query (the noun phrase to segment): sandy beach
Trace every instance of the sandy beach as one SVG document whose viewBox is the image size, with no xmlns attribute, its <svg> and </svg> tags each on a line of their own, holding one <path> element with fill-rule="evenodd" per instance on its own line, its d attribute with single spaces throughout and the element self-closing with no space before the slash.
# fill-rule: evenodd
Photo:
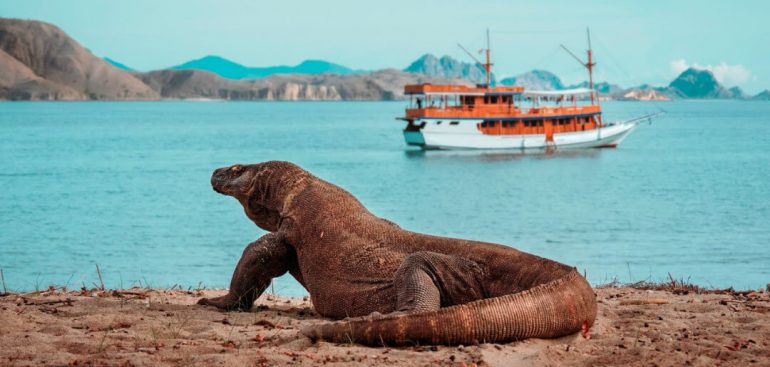
<svg viewBox="0 0 770 367">
<path fill-rule="evenodd" d="M 0 365 L 21 366 L 41 365 L 178 366 L 244 365 L 253 366 L 290 365 L 378 365 L 402 366 L 435 365 L 459 366 L 572 365 L 654 365 L 663 366 L 770 365 L 770 292 L 697 292 L 684 289 L 658 290 L 605 286 L 596 289 L 600 312 L 597 321 L 586 336 L 579 334 L 552 340 L 532 339 L 504 344 L 488 344 L 461 346 L 370 347 L 313 342 L 297 333 L 302 325 L 324 321 L 313 312 L 309 300 L 263 294 L 251 312 L 224 312 L 194 304 L 200 297 L 224 294 L 223 290 L 190 291 L 135 288 L 117 291 L 86 290 L 68 291 L 54 288 L 41 292 L 8 294 L 0 298 Z"/>
</svg>

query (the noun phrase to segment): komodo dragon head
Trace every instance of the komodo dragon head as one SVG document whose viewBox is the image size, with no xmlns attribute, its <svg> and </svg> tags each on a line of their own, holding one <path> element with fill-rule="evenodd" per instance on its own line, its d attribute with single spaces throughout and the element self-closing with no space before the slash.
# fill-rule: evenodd
<svg viewBox="0 0 770 367">
<path fill-rule="evenodd" d="M 268 231 L 277 231 L 286 205 L 302 188 L 303 184 L 310 175 L 307 171 L 289 162 L 277 161 L 269 161 L 261 163 L 245 165 L 240 164 L 219 168 L 214 171 L 211 178 L 212 188 L 219 193 L 236 198 L 242 205 L 248 217 L 260 227 Z"/>
</svg>

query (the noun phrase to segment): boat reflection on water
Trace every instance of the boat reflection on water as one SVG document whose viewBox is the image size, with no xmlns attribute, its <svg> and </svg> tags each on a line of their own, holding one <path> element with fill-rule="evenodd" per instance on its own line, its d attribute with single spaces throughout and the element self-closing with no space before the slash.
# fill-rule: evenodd
<svg viewBox="0 0 770 367">
<path fill-rule="evenodd" d="M 404 151 L 405 156 L 410 159 L 418 159 L 437 160 L 446 159 L 485 162 L 514 161 L 525 159 L 567 159 L 586 158 L 593 159 L 597 158 L 601 155 L 603 150 L 599 149 L 583 149 L 561 150 L 555 149 L 533 150 L 441 150 L 408 149 Z"/>
</svg>

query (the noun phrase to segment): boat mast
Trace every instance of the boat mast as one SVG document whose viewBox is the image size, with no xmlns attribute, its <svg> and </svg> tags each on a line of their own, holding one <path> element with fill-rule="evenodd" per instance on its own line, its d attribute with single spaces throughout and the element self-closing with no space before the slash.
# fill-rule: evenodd
<svg viewBox="0 0 770 367">
<path fill-rule="evenodd" d="M 593 68 L 597 63 L 593 62 L 590 35 L 590 30 L 587 26 L 587 36 L 588 46 L 587 53 L 588 61 L 584 62 L 567 48 L 563 45 L 560 46 L 583 66 L 587 68 L 588 72 L 589 80 L 589 89 L 591 90 L 590 94 L 591 100 L 591 104 L 594 104 L 594 100 L 595 98 L 594 93 L 594 89 L 592 72 Z"/>
<path fill-rule="evenodd" d="M 491 88 L 491 67 L 492 65 L 490 57 L 490 46 L 489 29 L 487 29 L 486 34 L 487 43 L 486 54 L 486 62 L 484 65 L 486 72 L 486 82 L 487 88 Z"/>
<path fill-rule="evenodd" d="M 485 71 L 486 75 L 486 87 L 487 89 L 491 88 L 491 68 L 493 64 L 491 62 L 489 34 L 489 29 L 487 29 L 487 45 L 486 49 L 482 49 L 486 55 L 486 62 L 484 63 L 480 62 L 475 56 L 459 43 L 456 45 L 460 48 L 472 59 L 479 65 L 483 67 Z"/>
<path fill-rule="evenodd" d="M 593 66 L 596 65 L 592 59 L 592 53 L 590 33 L 590 29 L 587 26 L 587 37 L 588 47 L 587 52 L 588 62 L 585 64 L 588 70 L 589 78 L 589 88 L 591 91 L 591 99 L 592 105 L 594 102 L 594 89 L 592 73 Z"/>
</svg>

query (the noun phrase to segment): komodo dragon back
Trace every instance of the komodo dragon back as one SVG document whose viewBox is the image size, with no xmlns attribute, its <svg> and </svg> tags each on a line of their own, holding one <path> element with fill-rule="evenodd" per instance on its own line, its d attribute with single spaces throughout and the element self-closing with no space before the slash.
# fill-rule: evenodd
<svg viewBox="0 0 770 367">
<path fill-rule="evenodd" d="M 346 343 L 358 343 L 377 346 L 415 344 L 472 344 L 488 342 L 506 342 L 528 338 L 551 338 L 572 334 L 593 325 L 597 312 L 595 296 L 591 287 L 578 272 L 573 270 L 562 277 L 521 292 L 448 307 L 428 312 L 359 317 L 341 321 L 324 323 L 303 328 L 301 332 L 312 339 Z"/>
</svg>

